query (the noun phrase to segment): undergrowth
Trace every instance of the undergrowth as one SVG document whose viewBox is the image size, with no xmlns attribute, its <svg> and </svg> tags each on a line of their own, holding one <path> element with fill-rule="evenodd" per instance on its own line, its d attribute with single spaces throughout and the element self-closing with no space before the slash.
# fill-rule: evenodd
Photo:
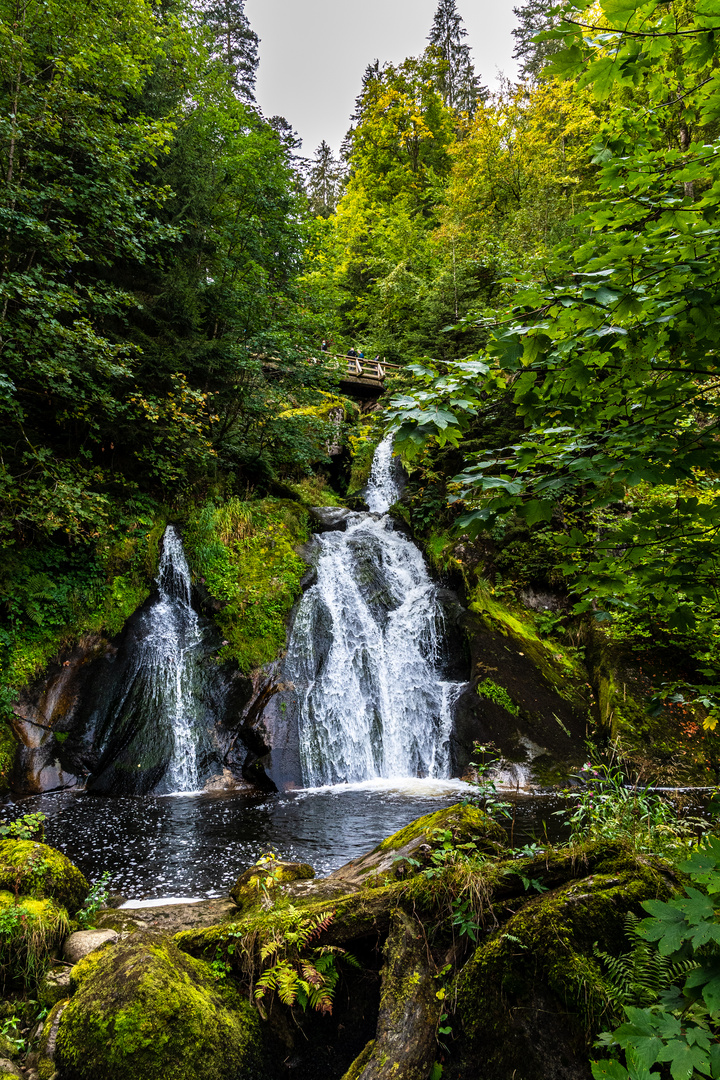
<svg viewBox="0 0 720 1080">
<path fill-rule="evenodd" d="M 37 674 L 67 644 L 89 634 L 103 631 L 110 635 L 118 633 L 129 616 L 149 594 L 157 567 L 159 543 L 165 527 L 165 516 L 156 510 L 146 509 L 133 515 L 113 532 L 109 532 L 84 548 L 71 548 L 59 541 L 49 542 L 43 547 L 12 547 L 4 549 L 0 576 L 0 716 L 9 714 L 17 691 Z"/>
</svg>

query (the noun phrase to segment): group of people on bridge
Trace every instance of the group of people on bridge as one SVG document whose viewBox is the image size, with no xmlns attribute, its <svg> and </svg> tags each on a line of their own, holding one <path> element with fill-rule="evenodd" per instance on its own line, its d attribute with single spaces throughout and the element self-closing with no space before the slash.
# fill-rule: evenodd
<svg viewBox="0 0 720 1080">
<path fill-rule="evenodd" d="M 356 359 L 361 360 L 365 359 L 365 355 L 361 348 L 358 352 L 352 345 L 345 354 L 348 359 Z M 324 338 L 321 345 L 321 352 L 330 352 L 330 347 L 328 341 Z M 374 362 L 381 363 L 381 358 L 379 352 L 374 358 Z"/>
</svg>

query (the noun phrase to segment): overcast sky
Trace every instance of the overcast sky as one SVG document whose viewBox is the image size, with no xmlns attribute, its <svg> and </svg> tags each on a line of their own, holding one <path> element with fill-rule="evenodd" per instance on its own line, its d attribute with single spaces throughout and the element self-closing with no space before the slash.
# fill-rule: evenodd
<svg viewBox="0 0 720 1080">
<path fill-rule="evenodd" d="M 303 139 L 303 153 L 309 157 L 324 137 L 337 153 L 347 129 L 365 67 L 376 58 L 396 62 L 423 52 L 438 0 L 246 0 L 246 14 L 261 39 L 257 99 L 266 116 L 279 114 L 286 117 Z M 511 10 L 518 0 L 458 0 L 458 8 L 465 23 L 477 71 L 485 84 L 494 87 L 498 71 L 514 76 L 512 27 L 516 24 Z"/>
</svg>

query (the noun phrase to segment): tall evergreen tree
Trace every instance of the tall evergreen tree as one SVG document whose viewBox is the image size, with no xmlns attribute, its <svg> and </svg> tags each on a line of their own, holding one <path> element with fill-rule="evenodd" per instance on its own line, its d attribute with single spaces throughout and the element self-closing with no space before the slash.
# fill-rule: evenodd
<svg viewBox="0 0 720 1080">
<path fill-rule="evenodd" d="M 203 0 L 200 6 L 202 18 L 211 35 L 210 49 L 213 56 L 224 64 L 233 90 L 240 99 L 251 103 L 255 102 L 255 87 L 259 58 L 258 54 L 259 38 L 252 29 L 244 10 L 245 0 Z"/>
<path fill-rule="evenodd" d="M 430 45 L 439 50 L 443 63 L 439 87 L 446 105 L 460 112 L 473 113 L 478 100 L 485 92 L 475 72 L 470 53 L 470 49 L 463 39 L 467 36 L 467 32 L 457 8 L 457 0 L 439 0 L 432 27 L 428 38 Z"/>
<path fill-rule="evenodd" d="M 526 0 L 522 5 L 512 9 L 520 24 L 511 31 L 516 42 L 513 57 L 520 61 L 520 74 L 525 78 L 538 78 L 542 70 L 549 60 L 563 46 L 560 40 L 538 41 L 533 40 L 536 35 L 553 27 L 557 20 L 551 13 L 545 0 Z"/>
<path fill-rule="evenodd" d="M 317 216 L 328 218 L 336 208 L 339 198 L 345 173 L 342 163 L 335 159 L 330 146 L 323 139 L 315 152 L 313 159 L 308 164 L 307 194 L 312 212 Z"/>
</svg>

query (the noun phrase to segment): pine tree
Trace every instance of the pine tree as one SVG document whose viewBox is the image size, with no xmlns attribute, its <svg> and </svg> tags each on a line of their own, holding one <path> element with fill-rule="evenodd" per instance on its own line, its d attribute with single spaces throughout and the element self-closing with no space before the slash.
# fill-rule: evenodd
<svg viewBox="0 0 720 1080">
<path fill-rule="evenodd" d="M 257 34 L 252 30 L 244 9 L 244 0 L 203 0 L 200 6 L 201 16 L 211 35 L 210 51 L 213 56 L 225 65 L 233 91 L 243 100 L 253 103 L 255 99 L 255 84 L 259 61 L 258 52 L 259 40 Z"/>
<path fill-rule="evenodd" d="M 544 67 L 552 56 L 562 47 L 562 41 L 556 40 L 537 42 L 533 40 L 534 36 L 553 27 L 557 20 L 549 13 L 548 4 L 543 0 L 526 0 L 523 5 L 512 9 L 520 24 L 511 31 L 517 43 L 512 56 L 520 61 L 520 74 L 525 78 L 535 79 L 539 77 Z"/>
<path fill-rule="evenodd" d="M 312 212 L 317 216 L 328 218 L 334 211 L 338 202 L 345 172 L 341 163 L 335 159 L 329 145 L 323 140 L 315 152 L 313 160 L 309 162 L 307 186 L 308 198 Z"/>
<path fill-rule="evenodd" d="M 468 35 L 458 10 L 456 0 L 439 0 L 432 27 L 428 38 L 430 45 L 439 50 L 443 63 L 443 67 L 439 82 L 439 88 L 447 105 L 459 112 L 473 113 L 478 101 L 486 93 L 477 76 L 471 58 L 469 46 L 462 40 Z"/>
</svg>

